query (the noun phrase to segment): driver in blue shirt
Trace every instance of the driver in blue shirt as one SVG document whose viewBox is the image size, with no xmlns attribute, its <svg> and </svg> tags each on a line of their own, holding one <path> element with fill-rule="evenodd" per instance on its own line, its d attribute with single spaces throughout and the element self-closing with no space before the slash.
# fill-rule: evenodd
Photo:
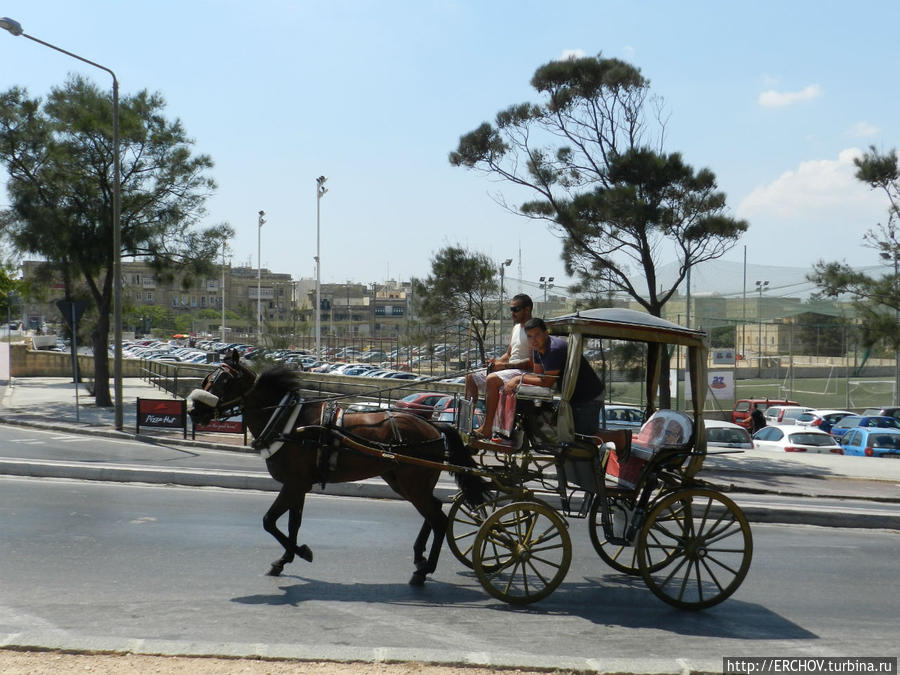
<svg viewBox="0 0 900 675">
<path fill-rule="evenodd" d="M 514 393 L 519 384 L 524 384 L 559 388 L 563 371 L 567 360 L 568 342 L 564 338 L 550 335 L 544 321 L 540 318 L 535 317 L 528 320 L 523 326 L 533 351 L 534 372 L 515 377 L 504 385 L 507 393 Z M 604 385 L 583 355 L 579 367 L 575 388 L 570 401 L 573 413 L 575 433 L 589 436 L 594 435 L 598 428 L 600 411 L 604 393 Z"/>
</svg>

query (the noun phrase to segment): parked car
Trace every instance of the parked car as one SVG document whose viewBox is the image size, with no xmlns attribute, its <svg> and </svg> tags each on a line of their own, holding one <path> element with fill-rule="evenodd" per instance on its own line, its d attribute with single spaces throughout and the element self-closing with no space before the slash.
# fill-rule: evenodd
<svg viewBox="0 0 900 675">
<path fill-rule="evenodd" d="M 795 405 L 773 405 L 766 409 L 764 413 L 767 424 L 794 424 L 797 417 L 801 414 L 811 410 L 811 407 Z"/>
<path fill-rule="evenodd" d="M 860 428 L 849 429 L 840 440 L 845 455 L 855 455 L 873 457 L 891 457 L 900 458 L 900 430 L 885 428 Z"/>
<path fill-rule="evenodd" d="M 394 408 L 399 410 L 417 415 L 426 419 L 430 419 L 435 404 L 442 398 L 446 396 L 446 393 L 426 392 L 420 392 L 411 394 L 395 402 Z"/>
<path fill-rule="evenodd" d="M 410 372 L 397 372 L 393 372 L 386 375 L 385 374 L 385 378 L 391 379 L 408 380 L 413 380 L 420 379 L 418 375 Z"/>
<path fill-rule="evenodd" d="M 843 450 L 837 440 L 829 434 L 806 427 L 791 425 L 773 425 L 762 428 L 753 435 L 753 445 L 755 449 L 779 452 L 799 452 L 843 454 Z"/>
<path fill-rule="evenodd" d="M 820 409 L 815 409 L 802 413 L 796 418 L 795 424 L 802 426 L 814 427 L 823 432 L 830 433 L 832 427 L 836 422 L 845 417 L 854 414 L 850 411 L 842 410 Z"/>
<path fill-rule="evenodd" d="M 644 420 L 644 412 L 641 408 L 634 406 L 612 404 L 606 406 L 601 410 L 600 417 L 600 427 L 607 429 L 630 429 L 637 433 L 640 429 Z"/>
<path fill-rule="evenodd" d="M 900 418 L 900 407 L 876 407 L 874 408 L 868 408 L 863 411 L 862 416 L 889 416 L 897 418 Z"/>
<path fill-rule="evenodd" d="M 830 433 L 837 438 L 842 437 L 850 429 L 858 427 L 871 428 L 887 428 L 900 429 L 900 422 L 897 418 L 886 416 L 872 416 L 850 415 L 843 418 L 833 425 Z"/>
<path fill-rule="evenodd" d="M 431 420 L 441 422 L 456 422 L 457 411 L 456 404 L 457 396 L 446 395 L 437 401 L 433 408 L 431 416 Z M 484 411 L 485 405 L 483 400 L 479 400 L 476 404 L 473 414 L 474 420 L 473 428 L 480 427 L 484 420 Z"/>
<path fill-rule="evenodd" d="M 769 407 L 775 405 L 799 405 L 794 401 L 780 399 L 758 398 L 751 398 L 747 399 L 740 399 L 736 401 L 733 407 L 731 421 L 746 428 L 750 428 L 751 422 L 750 417 L 754 408 L 760 409 L 764 412 Z"/>
<path fill-rule="evenodd" d="M 705 420 L 704 424 L 706 431 L 708 447 L 714 447 L 738 449 L 752 449 L 754 446 L 749 431 L 742 426 L 729 422 L 717 420 Z"/>
</svg>

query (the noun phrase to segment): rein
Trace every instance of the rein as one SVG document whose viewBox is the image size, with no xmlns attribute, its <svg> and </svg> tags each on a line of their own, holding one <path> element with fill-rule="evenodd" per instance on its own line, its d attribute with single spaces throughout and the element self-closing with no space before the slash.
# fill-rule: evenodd
<svg viewBox="0 0 900 675">
<path fill-rule="evenodd" d="M 377 448 L 367 444 L 372 441 L 362 442 L 352 435 L 332 427 L 326 427 L 319 425 L 310 425 L 297 428 L 296 433 L 319 431 L 326 431 L 339 438 L 342 445 L 367 455 L 396 463 L 408 463 L 444 471 L 459 473 L 465 473 L 485 477 L 493 477 L 491 473 L 480 469 L 431 460 Z"/>
</svg>

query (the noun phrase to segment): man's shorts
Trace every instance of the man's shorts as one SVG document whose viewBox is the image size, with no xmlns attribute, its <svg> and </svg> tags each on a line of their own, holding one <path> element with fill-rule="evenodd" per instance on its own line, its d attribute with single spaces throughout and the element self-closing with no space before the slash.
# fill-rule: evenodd
<svg viewBox="0 0 900 675">
<path fill-rule="evenodd" d="M 485 368 L 469 372 L 467 377 L 471 377 L 477 387 L 479 392 L 483 394 L 485 391 L 487 372 Z M 492 374 L 496 374 L 504 383 L 508 382 L 515 377 L 526 373 L 519 369 L 504 369 L 506 370 L 492 371 Z"/>
</svg>

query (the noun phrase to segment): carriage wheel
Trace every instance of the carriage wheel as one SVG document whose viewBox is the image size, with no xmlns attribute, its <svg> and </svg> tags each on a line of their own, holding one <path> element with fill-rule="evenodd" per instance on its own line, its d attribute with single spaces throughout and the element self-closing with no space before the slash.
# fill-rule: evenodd
<svg viewBox="0 0 900 675">
<path fill-rule="evenodd" d="M 728 497 L 710 489 L 684 489 L 665 496 L 650 511 L 638 537 L 637 546 L 640 572 L 649 588 L 663 601 L 682 609 L 701 609 L 712 606 L 726 599 L 739 587 L 746 575 L 752 558 L 752 537 L 748 521 L 738 506 Z"/>
<path fill-rule="evenodd" d="M 460 494 L 455 496 L 448 513 L 448 522 L 446 538 L 449 548 L 457 559 L 467 567 L 473 568 L 472 553 L 478 531 L 486 518 L 501 506 L 510 502 L 512 498 L 507 495 L 498 496 L 497 492 L 493 491 L 490 498 L 483 504 L 477 507 L 473 508 L 466 503 Z"/>
<path fill-rule="evenodd" d="M 594 548 L 602 560 L 614 569 L 623 573 L 637 576 L 641 574 L 638 561 L 637 550 L 633 543 L 625 544 L 613 543 L 608 540 L 602 525 L 601 512 L 601 499 L 595 499 L 588 517 L 589 536 Z M 634 515 L 634 502 L 617 497 L 607 497 L 613 524 L 613 532 L 615 536 L 622 537 L 630 524 Z M 667 559 L 663 557 L 652 565 L 652 570 L 667 564 Z"/>
<path fill-rule="evenodd" d="M 487 517 L 477 534 L 473 551 L 473 565 L 480 582 L 487 592 L 494 597 L 512 604 L 527 604 L 544 598 L 557 588 L 564 578 L 571 563 L 572 549 L 566 521 L 550 505 L 537 501 L 511 503 L 499 508 Z"/>
<path fill-rule="evenodd" d="M 632 544 L 618 544 L 608 541 L 602 524 L 601 515 L 602 499 L 595 499 L 588 516 L 589 535 L 592 545 L 602 560 L 617 571 L 627 574 L 640 575 L 636 549 Z M 633 514 L 632 509 L 627 507 L 621 499 L 611 497 L 607 499 L 613 523 L 613 528 L 615 536 L 623 536 Z"/>
</svg>

